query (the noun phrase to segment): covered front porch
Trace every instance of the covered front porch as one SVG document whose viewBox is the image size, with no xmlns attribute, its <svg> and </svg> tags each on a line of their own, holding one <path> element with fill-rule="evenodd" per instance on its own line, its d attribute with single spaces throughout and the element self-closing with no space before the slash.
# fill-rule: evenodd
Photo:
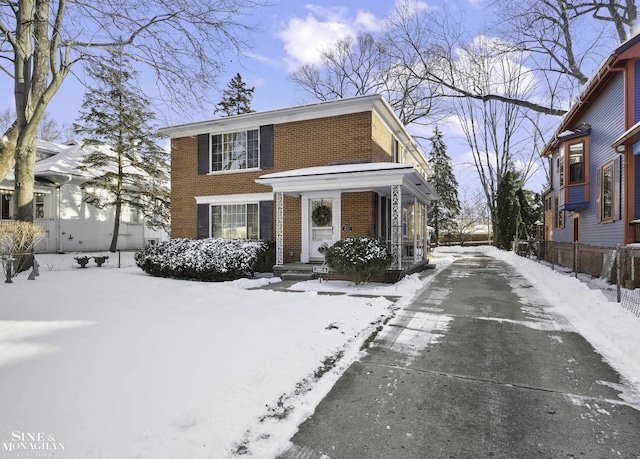
<svg viewBox="0 0 640 459">
<path fill-rule="evenodd" d="M 342 238 L 354 236 L 373 236 L 387 243 L 393 258 L 390 271 L 403 272 L 428 263 L 429 228 L 427 224 L 427 204 L 438 197 L 428 182 L 413 166 L 395 163 L 357 163 L 314 167 L 263 175 L 256 182 L 271 187 L 274 193 L 275 233 L 276 253 L 274 270 L 279 271 L 285 266 L 285 247 L 297 244 L 300 248 L 299 264 L 322 264 L 323 256 L 317 249 L 324 245 L 329 246 Z M 285 195 L 299 200 L 299 213 L 289 215 L 285 210 Z M 285 222 L 287 218 L 299 218 L 299 228 L 296 224 L 296 237 L 285 233 Z"/>
</svg>

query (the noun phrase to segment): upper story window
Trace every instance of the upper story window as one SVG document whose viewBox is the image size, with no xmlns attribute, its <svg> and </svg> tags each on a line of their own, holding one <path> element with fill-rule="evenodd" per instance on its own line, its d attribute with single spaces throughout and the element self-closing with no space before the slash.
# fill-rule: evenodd
<svg viewBox="0 0 640 459">
<path fill-rule="evenodd" d="M 211 172 L 224 172 L 251 169 L 255 169 L 259 167 L 259 129 L 245 131 L 211 135 Z"/>
<path fill-rule="evenodd" d="M 571 144 L 569 147 L 569 184 L 578 183 L 585 181 L 585 153 L 584 142 L 579 143 Z"/>
<path fill-rule="evenodd" d="M 560 147 L 557 163 L 557 169 L 559 176 L 559 187 L 563 187 L 565 182 L 564 169 L 564 147 Z"/>
</svg>

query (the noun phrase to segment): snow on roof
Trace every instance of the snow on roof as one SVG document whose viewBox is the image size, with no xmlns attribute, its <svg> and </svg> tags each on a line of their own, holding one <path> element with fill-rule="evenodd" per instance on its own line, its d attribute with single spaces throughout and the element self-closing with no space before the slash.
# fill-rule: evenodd
<svg viewBox="0 0 640 459">
<path fill-rule="evenodd" d="M 75 140 L 62 144 L 57 144 L 49 142 L 38 141 L 38 148 L 43 147 L 49 151 L 56 151 L 56 153 L 35 163 L 35 176 L 60 175 L 66 175 L 87 178 L 97 177 L 107 172 L 116 172 L 115 166 L 111 165 L 106 167 L 93 169 L 86 171 L 80 169 L 86 156 L 94 152 L 99 151 L 108 155 L 116 155 L 110 147 L 106 146 L 87 145 L 80 141 Z M 137 172 L 143 174 L 142 170 L 138 169 Z"/>
</svg>

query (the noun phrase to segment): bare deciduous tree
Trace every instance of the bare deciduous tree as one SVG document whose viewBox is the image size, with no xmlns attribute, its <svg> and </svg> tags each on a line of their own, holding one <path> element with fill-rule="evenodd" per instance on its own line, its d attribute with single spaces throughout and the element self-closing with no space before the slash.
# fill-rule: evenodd
<svg viewBox="0 0 640 459">
<path fill-rule="evenodd" d="M 493 99 L 485 101 L 480 101 L 473 98 L 462 98 L 456 100 L 455 108 L 472 154 L 478 177 L 484 193 L 493 224 L 494 243 L 499 236 L 496 217 L 499 204 L 497 195 L 499 183 L 507 173 L 515 168 L 526 179 L 525 173 L 532 170 L 532 165 L 538 159 L 534 154 L 534 149 L 528 145 L 530 139 L 527 135 L 519 137 L 528 118 L 522 115 L 527 112 L 523 107 Z M 460 58 L 456 64 L 463 69 L 459 73 L 469 79 L 465 85 L 473 86 L 482 92 L 489 92 L 503 95 L 510 98 L 525 98 L 530 95 L 533 87 L 523 63 L 522 53 L 516 52 L 496 58 L 492 53 L 492 42 L 485 40 L 477 40 L 475 44 L 467 49 L 460 51 Z"/>
<path fill-rule="evenodd" d="M 615 44 L 623 42 L 633 34 L 632 30 L 637 20 L 637 9 L 633 0 L 582 1 L 578 0 L 520 0 L 510 1 L 508 9 L 504 7 L 505 1 L 495 0 L 491 3 L 496 9 L 498 20 L 494 32 L 508 40 L 514 48 L 529 53 L 528 64 L 538 77 L 549 101 L 549 106 L 557 106 L 576 94 L 587 81 L 589 76 L 611 51 Z"/>
<path fill-rule="evenodd" d="M 35 148 L 37 129 L 52 98 L 73 69 L 84 61 L 101 58 L 102 52 L 117 50 L 120 45 L 128 56 L 151 71 L 164 99 L 176 109 L 197 106 L 226 61 L 224 56 L 243 47 L 243 38 L 251 27 L 241 22 L 249 10 L 263 4 L 263 0 L 220 0 L 213 2 L 202 2 L 191 0 L 124 0 L 117 2 L 105 0 L 79 1 L 59 0 L 0 1 L 0 72 L 14 81 L 14 97 L 17 116 L 0 141 L 0 179 L 4 178 L 15 162 L 16 219 L 28 221 L 33 220 L 33 199 Z"/>
<path fill-rule="evenodd" d="M 374 93 L 382 94 L 394 109 L 403 123 L 424 123 L 426 119 L 433 119 L 442 113 L 436 84 L 417 77 L 413 71 L 407 71 L 407 62 L 399 62 L 388 53 L 387 47 L 382 38 L 378 39 L 371 34 L 363 33 L 354 37 L 346 37 L 320 52 L 321 60 L 320 64 L 305 64 L 290 75 L 291 80 L 305 93 L 318 100 L 323 101 Z"/>
<path fill-rule="evenodd" d="M 64 142 L 70 140 L 74 136 L 70 125 L 65 123 L 60 123 L 46 112 L 45 113 L 38 127 L 37 134 L 37 138 L 43 140 L 51 142 Z M 4 111 L 0 112 L 0 133 L 6 132 L 11 126 L 16 119 L 15 113 L 10 108 L 6 108 Z"/>
<path fill-rule="evenodd" d="M 474 234 L 480 233 L 489 237 L 491 232 L 490 221 L 490 217 L 487 209 L 483 191 L 479 190 L 473 191 L 468 188 L 461 189 L 460 211 L 456 217 L 456 224 L 448 234 L 448 239 L 453 242 L 459 243 L 462 245 L 474 239 Z"/>
</svg>

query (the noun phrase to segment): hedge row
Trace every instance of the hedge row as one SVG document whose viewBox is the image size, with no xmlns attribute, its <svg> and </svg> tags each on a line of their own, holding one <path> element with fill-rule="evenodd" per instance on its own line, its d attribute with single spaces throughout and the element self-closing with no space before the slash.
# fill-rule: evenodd
<svg viewBox="0 0 640 459">
<path fill-rule="evenodd" d="M 204 281 L 228 281 L 251 276 L 269 263 L 269 255 L 272 251 L 272 244 L 268 242 L 252 240 L 215 238 L 203 239 L 195 239 L 177 238 L 154 245 L 148 246 L 135 254 L 136 265 L 145 272 L 153 276 L 182 279 L 194 279 Z"/>
</svg>

